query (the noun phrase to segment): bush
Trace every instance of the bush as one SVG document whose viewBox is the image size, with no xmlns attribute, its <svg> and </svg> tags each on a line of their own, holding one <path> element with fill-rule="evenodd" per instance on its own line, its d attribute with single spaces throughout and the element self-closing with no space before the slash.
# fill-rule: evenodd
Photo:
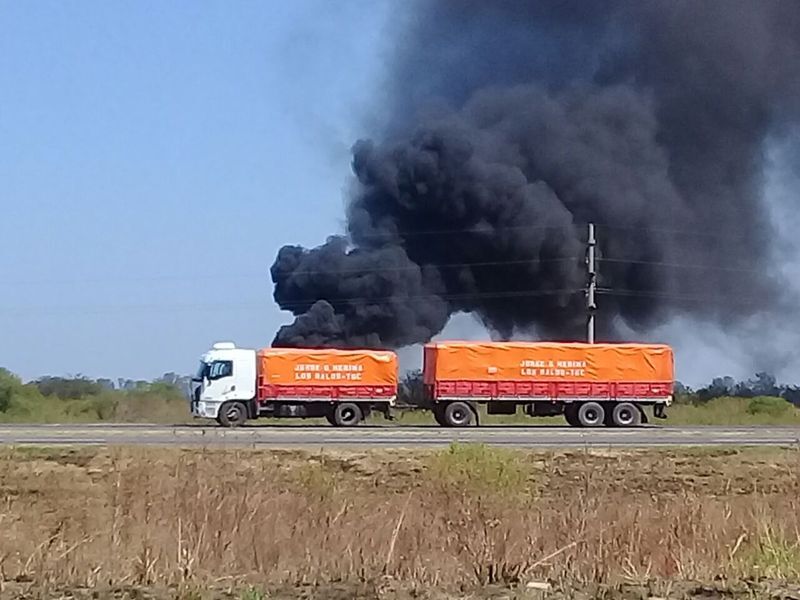
<svg viewBox="0 0 800 600">
<path fill-rule="evenodd" d="M 750 399 L 746 410 L 749 415 L 766 415 L 775 417 L 779 417 L 787 413 L 792 406 L 789 402 L 782 398 L 776 397 L 767 397 L 763 396 Z"/>
<path fill-rule="evenodd" d="M 420 407 L 424 407 L 429 404 L 425 398 L 423 376 L 420 370 L 406 372 L 401 379 L 398 391 L 398 402 L 402 404 Z"/>
<path fill-rule="evenodd" d="M 18 377 L 17 377 L 5 369 L 0 368 L 0 412 L 6 412 L 11 404 L 14 395 L 22 386 L 22 384 Z"/>
<path fill-rule="evenodd" d="M 530 473 L 529 465 L 525 465 L 520 454 L 514 451 L 481 444 L 470 444 L 452 443 L 447 449 L 436 454 L 431 464 L 431 472 L 439 482 L 449 487 L 453 487 L 466 492 L 481 492 L 512 493 L 524 491 L 527 485 Z"/>
<path fill-rule="evenodd" d="M 0 367 L 0 422 L 53 423 L 115 421 L 181 422 L 189 418 L 188 404 L 179 386 L 165 381 L 146 383 L 120 390 L 110 389 L 108 383 L 81 378 L 46 377 L 25 385 L 19 377 Z"/>
<path fill-rule="evenodd" d="M 42 395 L 47 396 L 55 396 L 63 400 L 76 400 L 88 396 L 98 395 L 103 392 L 105 388 L 103 384 L 97 382 L 81 376 L 67 378 L 63 377 L 42 377 L 34 383 Z"/>
</svg>

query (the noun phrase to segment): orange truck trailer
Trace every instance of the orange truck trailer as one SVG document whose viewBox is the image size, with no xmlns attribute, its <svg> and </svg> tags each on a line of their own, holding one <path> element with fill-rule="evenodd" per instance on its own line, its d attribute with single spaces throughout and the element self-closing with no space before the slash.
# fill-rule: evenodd
<svg viewBox="0 0 800 600">
<path fill-rule="evenodd" d="M 423 375 L 425 391 L 437 423 L 444 426 L 467 426 L 478 416 L 477 404 L 485 404 L 488 414 L 512 415 L 521 406 L 529 416 L 550 416 L 563 414 L 570 425 L 585 427 L 610 426 L 633 427 L 646 420 L 645 406 L 653 406 L 654 417 L 664 418 L 664 408 L 672 402 L 674 380 L 673 352 L 669 346 L 646 344 L 529 343 L 524 342 L 442 342 L 425 345 Z"/>
</svg>

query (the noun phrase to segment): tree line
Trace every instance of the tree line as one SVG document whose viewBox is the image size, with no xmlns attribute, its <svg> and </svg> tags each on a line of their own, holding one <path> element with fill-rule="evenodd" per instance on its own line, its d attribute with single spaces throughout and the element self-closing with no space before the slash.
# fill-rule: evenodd
<svg viewBox="0 0 800 600">
<path fill-rule="evenodd" d="M 35 401 L 36 397 L 58 399 L 64 401 L 76 401 L 102 397 L 120 399 L 127 397 L 135 398 L 145 394 L 151 397 L 162 397 L 171 399 L 188 398 L 191 390 L 191 377 L 171 372 L 149 381 L 119 378 L 114 380 L 106 378 L 93 379 L 82 375 L 68 376 L 44 376 L 24 384 L 19 378 L 7 370 L 0 368 L 0 412 L 5 412 L 10 406 L 14 397 Z M 750 398 L 766 396 L 782 398 L 800 407 L 800 386 L 779 384 L 774 375 L 767 372 L 759 372 L 753 377 L 741 381 L 729 376 L 715 377 L 707 384 L 695 389 L 678 381 L 675 385 L 676 401 L 691 403 L 703 403 L 719 397 L 737 397 Z M 426 403 L 422 374 L 418 369 L 405 373 L 401 378 L 398 391 L 398 400 L 400 404 L 425 407 Z"/>
<path fill-rule="evenodd" d="M 0 421 L 37 422 L 101 421 L 113 420 L 120 421 L 179 420 L 188 416 L 188 396 L 192 378 L 174 373 L 167 373 L 151 381 L 126 379 L 90 378 L 82 375 L 68 376 L 46 376 L 26 382 L 6 369 L 0 368 Z"/>
</svg>

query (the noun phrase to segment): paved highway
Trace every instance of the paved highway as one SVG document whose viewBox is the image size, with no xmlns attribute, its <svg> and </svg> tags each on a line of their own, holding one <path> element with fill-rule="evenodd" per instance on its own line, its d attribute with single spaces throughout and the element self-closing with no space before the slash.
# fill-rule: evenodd
<svg viewBox="0 0 800 600">
<path fill-rule="evenodd" d="M 620 447 L 747 445 L 776 446 L 800 445 L 800 427 L 661 427 L 651 426 L 635 429 L 604 429 L 589 430 L 555 426 L 508 427 L 486 426 L 463 429 L 449 429 L 437 427 L 379 427 L 363 426 L 352 429 L 338 429 L 330 427 L 292 426 L 249 426 L 237 429 L 185 425 L 177 426 L 151 425 L 6 425 L 0 426 L 0 445 L 103 445 L 250 446 L 279 448 L 294 447 L 432 447 L 446 445 L 454 441 L 475 442 L 517 447 L 571 448 L 595 447 L 599 448 Z"/>
</svg>

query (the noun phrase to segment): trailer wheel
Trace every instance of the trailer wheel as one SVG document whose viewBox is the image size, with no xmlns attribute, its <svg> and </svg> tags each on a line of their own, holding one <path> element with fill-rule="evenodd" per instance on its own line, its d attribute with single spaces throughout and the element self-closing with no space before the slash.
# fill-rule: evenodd
<svg viewBox="0 0 800 600">
<path fill-rule="evenodd" d="M 565 405 L 564 410 L 564 416 L 566 421 L 570 426 L 575 427 L 581 426 L 578 417 L 578 405 L 574 402 Z"/>
<path fill-rule="evenodd" d="M 224 402 L 220 408 L 217 419 L 218 423 L 223 426 L 231 428 L 243 425 L 247 419 L 247 410 L 244 404 L 240 402 Z"/>
<path fill-rule="evenodd" d="M 463 402 L 451 402 L 445 407 L 443 417 L 447 426 L 454 427 L 465 427 L 471 424 L 473 415 L 471 407 L 467 404 Z"/>
<path fill-rule="evenodd" d="M 605 417 L 605 412 L 601 404 L 594 402 L 586 402 L 581 403 L 577 411 L 577 419 L 580 427 L 597 427 L 603 425 Z"/>
<path fill-rule="evenodd" d="M 612 421 L 615 427 L 635 427 L 641 425 L 641 414 L 638 407 L 631 403 L 624 402 L 618 404 L 613 408 L 612 415 Z"/>
<path fill-rule="evenodd" d="M 363 418 L 363 414 L 361 408 L 357 404 L 346 402 L 337 404 L 336 405 L 333 412 L 333 420 L 335 425 L 341 427 L 350 427 L 358 425 Z"/>
</svg>

